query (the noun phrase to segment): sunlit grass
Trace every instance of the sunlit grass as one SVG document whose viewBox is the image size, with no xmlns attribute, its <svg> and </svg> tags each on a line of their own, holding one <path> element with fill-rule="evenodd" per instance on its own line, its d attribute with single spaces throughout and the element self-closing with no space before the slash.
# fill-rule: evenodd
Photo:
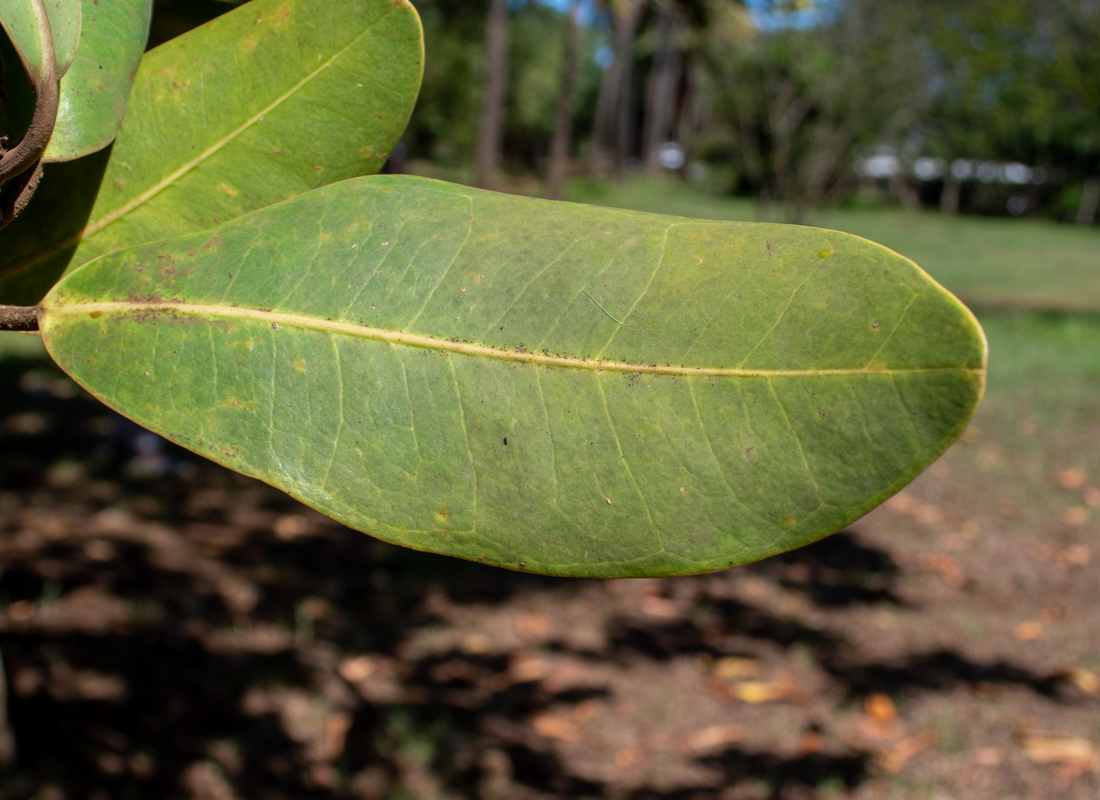
<svg viewBox="0 0 1100 800">
<path fill-rule="evenodd" d="M 1100 227 L 1082 228 L 1048 221 L 945 216 L 933 211 L 910 212 L 889 208 L 863 210 L 829 209 L 811 214 L 810 223 L 859 235 L 885 245 L 912 259 L 962 299 L 981 308 L 1002 307 L 1044 310 L 1100 310 Z M 635 179 L 623 183 L 576 181 L 570 185 L 569 199 L 600 205 L 711 219 L 749 221 L 762 217 L 749 199 L 719 195 L 675 180 Z"/>
</svg>

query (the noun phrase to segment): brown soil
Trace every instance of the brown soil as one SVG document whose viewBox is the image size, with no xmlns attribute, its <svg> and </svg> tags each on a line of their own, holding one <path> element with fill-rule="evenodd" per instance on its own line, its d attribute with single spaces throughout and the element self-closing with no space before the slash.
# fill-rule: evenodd
<svg viewBox="0 0 1100 800">
<path fill-rule="evenodd" d="M 851 528 L 807 549 L 752 566 L 698 578 L 601 582 L 546 579 L 400 550 L 343 528 L 267 488 L 177 450 L 104 410 L 43 361 L 0 360 L 0 515 L 0 638 L 19 757 L 0 785 L 4 799 L 129 798 L 592 798 L 746 800 L 750 798 L 1095 798 L 1100 790 L 1094 743 L 1100 739 L 1100 628 L 1095 611 L 1098 561 L 1091 507 L 1100 503 L 1086 476 L 1051 468 L 1026 441 L 1031 432 L 988 417 L 905 493 Z M 1096 449 L 1097 431 L 1049 447 Z"/>
</svg>

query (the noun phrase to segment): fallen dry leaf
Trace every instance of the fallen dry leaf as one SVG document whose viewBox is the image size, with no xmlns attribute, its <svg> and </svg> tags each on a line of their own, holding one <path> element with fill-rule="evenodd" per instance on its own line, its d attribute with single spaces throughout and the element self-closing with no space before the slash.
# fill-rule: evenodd
<svg viewBox="0 0 1100 800">
<path fill-rule="evenodd" d="M 1070 468 L 1061 471 L 1057 477 L 1057 481 L 1060 487 L 1067 490 L 1078 489 L 1086 483 L 1087 476 L 1083 469 L 1076 468 Z"/>
<path fill-rule="evenodd" d="M 938 572 L 946 583 L 953 588 L 960 588 L 966 584 L 966 576 L 956 560 L 950 556 L 943 554 L 924 554 L 919 557 L 919 565 L 922 570 Z"/>
<path fill-rule="evenodd" d="M 1031 556 L 1040 562 L 1057 564 L 1067 568 L 1074 566 L 1087 566 L 1091 560 L 1091 549 L 1085 545 L 1072 545 L 1062 548 L 1054 548 L 1038 544 L 1028 545 L 1028 551 Z"/>
<path fill-rule="evenodd" d="M 1089 564 L 1091 560 L 1091 552 L 1090 548 L 1084 545 L 1073 545 L 1059 550 L 1057 556 L 1058 562 L 1064 566 L 1085 566 Z"/>
<path fill-rule="evenodd" d="M 17 623 L 26 622 L 32 619 L 35 615 L 36 607 L 34 602 L 27 600 L 21 600 L 12 603 L 8 610 L 8 614 L 11 621 Z"/>
<path fill-rule="evenodd" d="M 680 609 L 675 603 L 665 598 L 654 596 L 646 596 L 641 599 L 640 606 L 642 612 L 648 616 L 660 619 L 675 619 L 682 616 Z"/>
<path fill-rule="evenodd" d="M 693 734 L 687 739 L 686 748 L 690 753 L 700 753 L 718 748 L 741 741 L 743 737 L 743 731 L 738 725 L 726 724 L 709 726 Z"/>
<path fill-rule="evenodd" d="M 551 631 L 551 619 L 547 614 L 543 613 L 522 614 L 514 620 L 514 625 L 517 635 L 526 640 L 539 640 L 547 638 Z"/>
<path fill-rule="evenodd" d="M 1063 509 L 1061 516 L 1061 521 L 1067 525 L 1076 526 L 1083 526 L 1088 524 L 1091 519 L 1091 512 L 1089 508 L 1085 506 L 1071 506 Z"/>
<path fill-rule="evenodd" d="M 930 730 L 921 734 L 903 739 L 888 751 L 878 756 L 878 762 L 888 773 L 897 774 L 912 757 L 932 746 L 938 740 L 938 731 Z"/>
<path fill-rule="evenodd" d="M 1070 672 L 1068 676 L 1069 682 L 1085 694 L 1095 697 L 1100 696 L 1100 677 L 1091 671 L 1082 667 L 1078 667 Z"/>
<path fill-rule="evenodd" d="M 292 541 L 301 537 L 308 533 L 309 527 L 307 519 L 301 515 L 294 514 L 280 517 L 276 520 L 274 527 L 274 531 L 277 538 L 284 541 Z"/>
<path fill-rule="evenodd" d="M 1003 761 L 1003 752 L 1000 748 L 994 747 L 979 747 L 972 750 L 970 754 L 970 759 L 975 766 L 990 767 L 999 766 Z"/>
<path fill-rule="evenodd" d="M 887 695 L 879 693 L 875 693 L 868 696 L 865 701 L 865 711 L 869 717 L 880 722 L 893 722 L 897 717 L 897 713 L 895 705 Z"/>
<path fill-rule="evenodd" d="M 642 757 L 641 752 L 636 748 L 627 747 L 617 750 L 614 755 L 614 763 L 617 768 L 621 769 L 625 769 L 640 761 Z"/>
<path fill-rule="evenodd" d="M 887 502 L 887 506 L 896 513 L 910 517 L 921 523 L 932 525 L 938 525 L 945 521 L 945 516 L 941 510 L 934 505 L 923 503 L 905 492 L 897 494 Z"/>
<path fill-rule="evenodd" d="M 886 502 L 886 507 L 900 514 L 909 514 L 919 503 L 910 495 L 903 491 L 895 495 Z"/>
<path fill-rule="evenodd" d="M 812 728 L 805 732 L 798 746 L 797 751 L 800 757 L 806 757 L 822 751 L 825 746 L 825 739 L 820 730 Z"/>
<path fill-rule="evenodd" d="M 338 667 L 338 673 L 347 681 L 354 683 L 367 679 L 374 672 L 375 666 L 374 660 L 369 656 L 362 656 L 348 659 L 340 663 Z"/>
<path fill-rule="evenodd" d="M 724 657 L 717 660 L 714 664 L 713 673 L 716 677 L 727 680 L 731 680 L 754 677 L 760 673 L 760 665 L 758 661 L 752 658 L 736 657 Z"/>
<path fill-rule="evenodd" d="M 735 684 L 733 688 L 733 695 L 744 703 L 757 704 L 784 699 L 789 697 L 791 693 L 791 687 L 783 681 L 742 681 Z"/>
<path fill-rule="evenodd" d="M 1013 637 L 1022 642 L 1033 641 L 1041 637 L 1043 629 L 1042 623 L 1038 621 L 1031 620 L 1020 623 L 1013 628 Z"/>
<path fill-rule="evenodd" d="M 516 654 L 510 662 L 508 672 L 510 678 L 516 683 L 525 683 L 541 679 L 546 673 L 546 662 L 533 653 L 522 652 Z"/>
<path fill-rule="evenodd" d="M 1039 615 L 1040 621 L 1045 624 L 1051 624 L 1061 619 L 1066 615 L 1063 609 L 1056 607 L 1047 607 L 1040 610 Z"/>
<path fill-rule="evenodd" d="M 1097 749 L 1092 742 L 1084 738 L 1064 736 L 1053 734 L 1036 734 L 1025 734 L 1021 741 L 1024 755 L 1035 764 L 1054 764 L 1071 766 L 1083 770 L 1090 770 L 1096 765 L 1098 757 Z"/>
<path fill-rule="evenodd" d="M 488 636 L 478 633 L 474 633 L 466 636 L 463 640 L 461 646 L 464 652 L 475 655 L 486 654 L 491 648 L 491 642 Z"/>
<path fill-rule="evenodd" d="M 331 715 L 326 722 L 324 744 L 324 757 L 326 761 L 335 761 L 342 755 L 345 747 L 347 733 L 350 729 L 353 722 L 353 716 L 344 710 Z"/>
<path fill-rule="evenodd" d="M 532 717 L 532 723 L 536 731 L 541 735 L 547 738 L 563 741 L 574 742 L 579 739 L 577 727 L 572 721 L 562 716 L 557 715 L 551 712 L 540 712 Z"/>
<path fill-rule="evenodd" d="M 597 716 L 603 711 L 605 704 L 600 700 L 592 698 L 581 702 L 574 708 L 571 714 L 572 719 L 576 724 L 580 725 Z"/>
</svg>

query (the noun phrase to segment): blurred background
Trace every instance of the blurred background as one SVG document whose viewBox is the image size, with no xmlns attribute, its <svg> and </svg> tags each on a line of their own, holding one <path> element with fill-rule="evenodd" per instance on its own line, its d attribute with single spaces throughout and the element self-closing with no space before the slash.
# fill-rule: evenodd
<svg viewBox="0 0 1100 800">
<path fill-rule="evenodd" d="M 421 100 L 387 168 L 511 192 L 688 216 L 812 224 L 864 235 L 912 258 L 977 311 L 991 349 L 988 396 L 963 438 L 906 490 L 850 528 L 806 549 L 720 574 L 672 580 L 573 581 L 526 576 L 393 548 L 336 525 L 275 491 L 192 456 L 106 410 L 53 367 L 35 337 L 6 334 L 0 348 L 0 636 L 8 726 L 0 726 L 0 797 L 24 799 L 233 798 L 753 800 L 1096 798 L 1100 795 L 1100 164 L 1100 2 L 1096 0 L 546 0 L 413 0 L 424 22 L 427 58 Z M 156 0 L 151 47 L 228 10 L 217 0 Z"/>
</svg>

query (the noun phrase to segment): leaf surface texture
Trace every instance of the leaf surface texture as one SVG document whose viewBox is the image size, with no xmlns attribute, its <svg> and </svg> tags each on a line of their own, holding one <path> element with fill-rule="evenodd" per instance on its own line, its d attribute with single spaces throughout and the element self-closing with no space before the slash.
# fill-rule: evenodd
<svg viewBox="0 0 1100 800">
<path fill-rule="evenodd" d="M 82 385 L 123 414 L 196 452 L 274 485 L 346 524 L 397 544 L 547 574 L 605 576 L 687 574 L 728 567 L 806 544 L 853 521 L 912 479 L 959 434 L 981 398 L 986 344 L 973 315 L 911 262 L 880 246 L 843 233 L 793 226 L 700 221 L 507 196 L 417 178 L 376 176 L 328 186 L 197 235 L 112 253 L 67 276 L 46 298 L 42 328 L 51 355 Z"/>
<path fill-rule="evenodd" d="M 43 46 L 42 25 L 36 3 L 31 0 L 0 0 L 0 22 L 18 54 L 33 83 L 38 83 L 48 68 L 46 61 L 46 51 Z M 77 51 L 81 30 L 81 0 L 45 0 L 41 8 L 46 14 L 51 33 L 48 43 L 52 40 L 57 77 L 65 74 Z M 7 69 L 16 69 L 16 65 L 9 65 Z"/>
<path fill-rule="evenodd" d="M 122 121 L 133 80 L 147 40 L 153 0 L 111 0 L 98 3 L 88 0 L 83 4 L 80 46 L 70 68 L 61 80 L 58 116 L 53 135 L 44 154 L 45 161 L 68 161 L 103 148 L 115 138 Z"/>
<path fill-rule="evenodd" d="M 312 0 L 254 0 L 147 53 L 138 70 L 124 120 L 100 185 L 71 187 L 74 192 L 97 193 L 91 216 L 77 224 L 58 216 L 60 225 L 8 227 L 0 260 L 0 303 L 35 304 L 63 272 L 105 253 L 131 245 L 212 227 L 235 217 L 331 182 L 378 171 L 403 131 L 414 104 L 422 71 L 423 51 L 420 21 L 411 5 L 401 0 L 349 0 L 329 3 Z"/>
</svg>

